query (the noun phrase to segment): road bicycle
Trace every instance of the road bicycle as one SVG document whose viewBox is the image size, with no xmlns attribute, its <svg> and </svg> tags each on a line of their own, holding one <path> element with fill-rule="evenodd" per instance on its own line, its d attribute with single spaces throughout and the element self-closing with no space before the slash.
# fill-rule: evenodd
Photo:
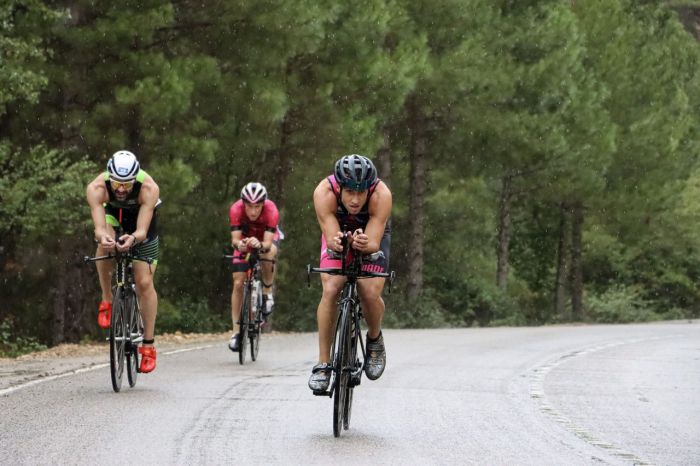
<svg viewBox="0 0 700 466">
<path fill-rule="evenodd" d="M 252 361 L 256 361 L 259 351 L 262 328 L 265 323 L 263 300 L 262 262 L 276 263 L 274 259 L 264 259 L 259 257 L 259 249 L 254 249 L 246 254 L 245 259 L 250 264 L 244 284 L 243 296 L 238 324 L 239 324 L 239 364 L 245 364 L 248 343 L 250 343 L 250 353 Z M 224 255 L 224 259 L 232 259 L 234 255 Z"/>
<path fill-rule="evenodd" d="M 315 268 L 307 265 L 307 282 L 309 287 L 311 273 L 324 273 L 345 276 L 347 279 L 344 285 L 338 305 L 338 315 L 331 350 L 331 379 L 328 390 L 312 392 L 318 396 L 328 396 L 333 398 L 333 431 L 335 437 L 339 437 L 343 429 L 347 430 L 350 423 L 354 388 L 360 384 L 366 358 L 365 342 L 361 331 L 362 309 L 357 287 L 358 280 L 368 278 L 388 278 L 390 292 L 395 273 L 374 272 L 362 270 L 364 264 L 375 262 L 385 255 L 380 251 L 369 255 L 353 254 L 348 247 L 348 236 L 352 233 L 346 232 L 341 243 L 345 254 L 339 254 L 329 249 L 328 253 L 331 258 L 341 259 L 341 268 Z M 358 356 L 358 347 L 362 357 Z"/>
<path fill-rule="evenodd" d="M 84 263 L 115 259 L 115 268 L 112 291 L 113 295 L 112 310 L 108 339 L 110 348 L 110 368 L 112 387 L 115 392 L 119 392 L 121 389 L 125 363 L 129 387 L 135 387 L 137 376 L 140 371 L 139 364 L 138 346 L 143 341 L 144 333 L 144 326 L 136 293 L 132 262 L 138 260 L 151 264 L 155 261 L 151 258 L 137 256 L 132 249 L 126 252 L 115 251 L 104 256 L 93 257 L 85 256 Z M 115 237 L 119 238 L 122 234 L 120 228 Z"/>
</svg>

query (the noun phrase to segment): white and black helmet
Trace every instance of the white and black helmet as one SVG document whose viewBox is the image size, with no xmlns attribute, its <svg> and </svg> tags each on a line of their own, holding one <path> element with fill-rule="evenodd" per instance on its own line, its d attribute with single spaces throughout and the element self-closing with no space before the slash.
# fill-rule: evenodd
<svg viewBox="0 0 700 466">
<path fill-rule="evenodd" d="M 377 172 L 375 167 L 371 160 L 361 155 L 353 154 L 344 156 L 337 161 L 335 165 L 334 175 L 337 182 L 343 187 L 355 191 L 365 191 L 377 180 Z"/>
<path fill-rule="evenodd" d="M 140 167 L 139 163 L 135 156 L 131 151 L 122 150 L 114 153 L 107 164 L 107 168 L 110 178 L 117 181 L 130 181 L 135 179 Z"/>
<path fill-rule="evenodd" d="M 267 200 L 267 192 L 265 187 L 261 183 L 255 182 L 250 182 L 244 186 L 241 192 L 241 199 L 248 203 L 255 204 Z"/>
</svg>

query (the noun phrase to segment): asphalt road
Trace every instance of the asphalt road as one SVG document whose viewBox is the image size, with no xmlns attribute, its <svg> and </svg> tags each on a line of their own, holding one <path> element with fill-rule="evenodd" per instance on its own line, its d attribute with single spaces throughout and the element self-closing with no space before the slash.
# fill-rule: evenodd
<svg viewBox="0 0 700 466">
<path fill-rule="evenodd" d="M 332 399 L 312 396 L 305 383 L 316 354 L 316 334 L 265 335 L 258 360 L 241 367 L 224 342 L 198 349 L 160 355 L 156 373 L 139 376 L 138 385 L 113 394 L 107 366 L 99 365 L 84 371 L 0 390 L 0 464 L 145 464 L 149 465 L 286 464 L 375 464 L 599 465 L 620 464 L 700 465 L 700 321 L 633 325 L 433 330 L 385 330 L 388 358 L 388 368 L 379 381 L 364 380 L 356 390 L 351 426 L 339 439 L 332 435 Z"/>
</svg>

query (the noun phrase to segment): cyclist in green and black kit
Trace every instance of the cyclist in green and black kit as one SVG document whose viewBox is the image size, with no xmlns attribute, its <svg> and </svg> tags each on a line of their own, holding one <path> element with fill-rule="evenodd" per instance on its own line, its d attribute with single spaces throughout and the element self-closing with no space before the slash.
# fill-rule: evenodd
<svg viewBox="0 0 700 466">
<path fill-rule="evenodd" d="M 98 243 L 96 255 L 101 256 L 115 250 L 125 252 L 133 247 L 136 256 L 153 259 L 152 265 L 135 259 L 133 266 L 136 288 L 144 324 L 144 336 L 143 345 L 139 347 L 141 358 L 140 371 L 145 373 L 153 371 L 156 365 L 156 351 L 153 345 L 157 305 L 157 294 L 154 287 L 153 278 L 159 254 L 159 241 L 156 225 L 156 209 L 160 205 L 159 188 L 151 176 L 141 169 L 136 156 L 131 152 L 123 150 L 113 154 L 107 165 L 107 170 L 96 177 L 87 187 L 86 193 L 94 225 L 95 238 Z M 96 261 L 102 295 L 102 299 L 98 312 L 98 324 L 103 328 L 109 328 L 111 319 L 112 301 L 111 277 L 113 265 L 111 261 Z M 121 227 L 123 234 L 115 240 L 115 227 Z"/>
</svg>

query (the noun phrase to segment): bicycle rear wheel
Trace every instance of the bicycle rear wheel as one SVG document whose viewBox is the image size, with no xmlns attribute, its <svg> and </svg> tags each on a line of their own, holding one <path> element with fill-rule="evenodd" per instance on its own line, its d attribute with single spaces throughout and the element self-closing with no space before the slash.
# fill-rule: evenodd
<svg viewBox="0 0 700 466">
<path fill-rule="evenodd" d="M 143 338 L 144 327 L 143 322 L 135 293 L 132 289 L 128 294 L 129 298 L 127 301 L 127 311 L 129 325 L 128 326 L 128 332 L 129 338 L 126 350 L 127 374 L 130 387 L 134 387 L 136 383 L 137 377 L 139 370 L 139 362 L 138 347 Z"/>
<path fill-rule="evenodd" d="M 112 315 L 111 317 L 109 341 L 110 343 L 110 369 L 112 385 L 114 391 L 119 392 L 121 388 L 124 368 L 125 356 L 126 336 L 127 326 L 124 319 L 125 309 L 126 303 L 123 289 L 117 288 L 114 294 Z"/>
<path fill-rule="evenodd" d="M 250 309 L 250 286 L 248 282 L 245 283 L 243 297 L 239 319 L 239 362 L 242 366 L 245 362 L 247 351 L 249 325 Z"/>
<path fill-rule="evenodd" d="M 333 399 L 334 403 L 333 416 L 333 429 L 335 437 L 339 437 L 345 424 L 345 415 L 346 397 L 348 393 L 349 369 L 350 337 L 350 304 L 344 303 L 341 308 L 336 329 L 335 341 L 334 368 L 335 377 L 333 383 Z"/>
</svg>

